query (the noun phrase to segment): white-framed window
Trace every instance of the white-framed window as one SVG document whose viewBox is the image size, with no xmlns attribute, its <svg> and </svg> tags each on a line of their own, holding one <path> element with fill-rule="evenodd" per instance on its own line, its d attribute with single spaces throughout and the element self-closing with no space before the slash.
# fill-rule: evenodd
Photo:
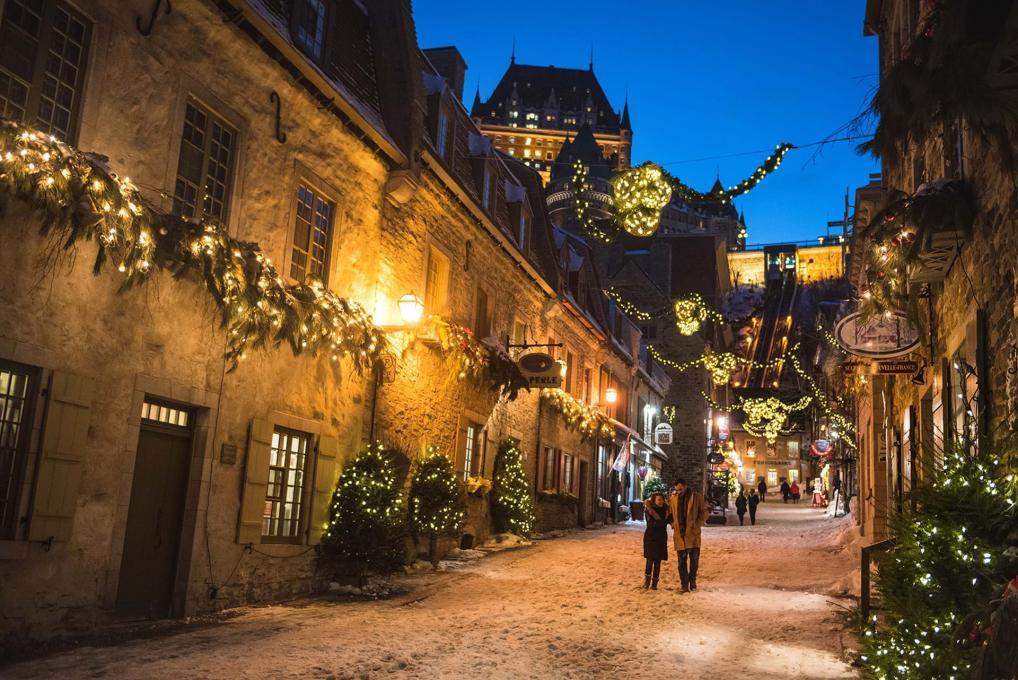
<svg viewBox="0 0 1018 680">
<path fill-rule="evenodd" d="M 482 193 L 482 206 L 486 209 L 490 208 L 491 188 L 492 183 L 490 170 L 486 164 L 484 169 Z"/>
<path fill-rule="evenodd" d="M 436 145 L 436 149 L 439 156 L 444 158 L 446 154 L 447 141 L 448 135 L 448 118 L 443 108 L 439 108 L 437 126 Z"/>
<path fill-rule="evenodd" d="M 21 512 L 24 477 L 28 469 L 29 448 L 32 426 L 32 419 L 37 392 L 36 386 L 38 371 L 31 367 L 0 360 L 0 539 L 11 539 L 17 535 Z"/>
<path fill-rule="evenodd" d="M 574 479 L 573 474 L 574 456 L 570 454 L 562 453 L 562 491 L 570 493 L 574 492 L 573 483 Z"/>
<path fill-rule="evenodd" d="M 312 448 L 312 434 L 277 426 L 273 430 L 270 452 L 269 472 L 262 526 L 263 542 L 299 542 L 305 505 L 305 492 L 307 468 Z"/>
<path fill-rule="evenodd" d="M 198 101 L 192 99 L 187 102 L 179 154 L 173 201 L 174 214 L 187 218 L 200 216 L 221 224 L 226 224 L 230 205 L 237 140 L 237 131 L 222 119 Z"/>
<path fill-rule="evenodd" d="M 325 44 L 325 32 L 327 12 L 327 5 L 325 0 L 298 0 L 294 3 L 293 12 L 294 40 L 299 48 L 316 61 L 321 61 L 323 56 Z"/>
<path fill-rule="evenodd" d="M 298 184 L 296 214 L 290 272 L 291 277 L 299 281 L 314 279 L 327 283 L 330 250 L 332 238 L 335 203 L 308 182 L 303 180 Z"/>
<path fill-rule="evenodd" d="M 544 455 L 544 459 L 542 479 L 542 489 L 548 491 L 556 489 L 558 481 L 557 477 L 558 467 L 558 453 L 555 448 L 546 446 L 543 447 Z"/>
<path fill-rule="evenodd" d="M 477 476 L 482 473 L 484 464 L 483 455 L 484 446 L 483 437 L 483 426 L 477 423 L 471 422 L 467 422 L 464 440 L 464 456 L 463 454 L 464 468 L 461 474 L 464 480 L 472 476 Z"/>
</svg>

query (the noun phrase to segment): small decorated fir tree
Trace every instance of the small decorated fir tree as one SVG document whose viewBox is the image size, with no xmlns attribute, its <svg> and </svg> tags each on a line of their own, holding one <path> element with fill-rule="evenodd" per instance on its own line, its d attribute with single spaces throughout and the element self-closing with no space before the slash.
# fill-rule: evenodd
<svg viewBox="0 0 1018 680">
<path fill-rule="evenodd" d="M 661 476 L 655 473 L 646 480 L 643 487 L 642 499 L 645 501 L 651 496 L 656 493 L 662 493 L 667 500 L 670 493 L 670 489 Z"/>
<path fill-rule="evenodd" d="M 883 602 L 883 612 L 862 623 L 862 651 L 859 659 L 872 677 L 880 679 L 923 680 L 930 678 L 970 678 L 970 667 L 979 662 L 992 633 L 990 605 L 1018 569 L 1007 544 L 1018 534 L 1018 516 L 1012 481 L 996 456 L 956 452 L 947 454 L 944 469 L 936 475 L 935 482 L 914 489 L 895 525 L 896 544 L 879 558 L 879 587 Z"/>
<path fill-rule="evenodd" d="M 438 564 L 437 543 L 438 538 L 457 535 L 465 521 L 465 501 L 452 464 L 448 457 L 432 446 L 418 461 L 411 483 L 409 509 L 410 528 L 416 536 L 429 538 L 429 557 L 433 564 Z"/>
<path fill-rule="evenodd" d="M 495 459 L 492 492 L 492 510 L 493 520 L 497 531 L 508 532 L 523 536 L 529 534 L 533 528 L 535 520 L 532 498 L 527 477 L 522 464 L 522 457 L 518 441 L 510 437 L 501 442 Z"/>
<path fill-rule="evenodd" d="M 361 583 L 368 571 L 387 572 L 401 567 L 405 559 L 406 528 L 402 485 L 398 481 L 389 455 L 379 442 L 370 446 L 343 469 L 331 500 L 329 525 L 322 539 L 321 548 L 323 555 L 336 561 L 339 567 L 348 574 L 355 575 Z"/>
</svg>

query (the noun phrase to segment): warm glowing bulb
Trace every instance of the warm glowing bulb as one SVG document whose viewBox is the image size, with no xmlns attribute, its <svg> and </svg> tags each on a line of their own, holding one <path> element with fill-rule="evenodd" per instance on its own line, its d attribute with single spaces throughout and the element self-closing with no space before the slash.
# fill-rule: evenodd
<svg viewBox="0 0 1018 680">
<path fill-rule="evenodd" d="M 402 320 L 407 325 L 415 325 L 419 323 L 424 313 L 424 305 L 420 298 L 416 296 L 413 291 L 399 298 L 397 302 Z"/>
</svg>

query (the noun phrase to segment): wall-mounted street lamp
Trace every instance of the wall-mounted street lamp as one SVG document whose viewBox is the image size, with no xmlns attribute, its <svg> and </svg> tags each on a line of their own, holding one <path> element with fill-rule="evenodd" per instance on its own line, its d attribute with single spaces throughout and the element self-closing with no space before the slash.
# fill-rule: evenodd
<svg viewBox="0 0 1018 680">
<path fill-rule="evenodd" d="M 412 291 L 400 297 L 397 301 L 397 305 L 402 324 L 382 325 L 381 329 L 386 332 L 393 332 L 409 330 L 419 325 L 424 315 L 424 302 Z"/>
<path fill-rule="evenodd" d="M 606 403 L 611 404 L 617 403 L 618 395 L 616 388 L 610 387 L 605 390 L 605 399 Z"/>
</svg>

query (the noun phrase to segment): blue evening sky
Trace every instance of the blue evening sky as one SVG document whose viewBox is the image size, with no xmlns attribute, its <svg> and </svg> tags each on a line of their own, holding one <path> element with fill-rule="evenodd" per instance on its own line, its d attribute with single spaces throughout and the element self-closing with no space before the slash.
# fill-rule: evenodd
<svg viewBox="0 0 1018 680">
<path fill-rule="evenodd" d="M 876 39 L 861 35 L 865 0 L 793 0 L 709 2 L 704 0 L 542 0 L 520 0 L 510 3 L 479 3 L 474 0 L 414 0 L 419 43 L 424 47 L 456 45 L 468 65 L 465 100 L 469 106 L 478 81 L 485 100 L 507 67 L 514 38 L 518 63 L 586 68 L 593 45 L 595 72 L 613 105 L 621 109 L 628 87 L 634 138 L 633 161 L 654 160 L 698 190 L 709 190 L 718 171 L 726 187 L 748 176 L 779 141 L 805 144 L 823 139 L 861 112 L 877 82 Z M 815 158 L 816 147 L 791 151 L 779 169 L 734 204 L 746 212 L 750 244 L 810 239 L 824 233 L 827 221 L 842 218 L 844 190 L 868 183 L 868 174 L 880 170 L 872 158 L 856 155 L 854 142 L 829 145 Z M 694 160 L 756 151 L 735 157 Z"/>
</svg>

